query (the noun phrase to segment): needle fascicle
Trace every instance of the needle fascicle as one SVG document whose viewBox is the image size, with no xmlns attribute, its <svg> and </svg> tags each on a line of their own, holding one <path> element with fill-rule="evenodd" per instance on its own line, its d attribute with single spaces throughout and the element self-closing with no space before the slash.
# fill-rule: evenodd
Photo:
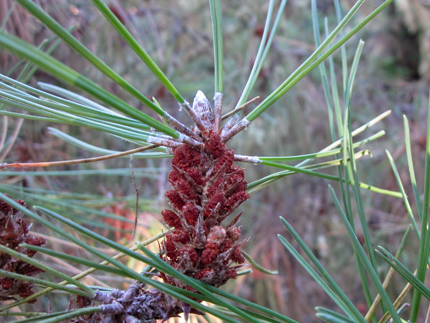
<svg viewBox="0 0 430 323">
<path fill-rule="evenodd" d="M 222 111 L 222 104 L 223 94 L 220 92 L 216 92 L 213 99 L 214 101 L 214 120 L 213 131 L 218 132 L 220 128 L 221 119 Z"/>
<path fill-rule="evenodd" d="M 194 139 L 199 141 L 201 140 L 193 131 L 176 119 L 166 112 L 165 112 L 164 116 L 171 125 L 177 130 L 183 134 L 188 136 Z"/>
<path fill-rule="evenodd" d="M 170 139 L 156 137 L 154 136 L 150 136 L 149 138 L 148 136 L 147 142 L 150 143 L 161 146 L 172 148 L 176 148 L 181 146 L 182 144 L 179 142 L 174 141 Z"/>
<path fill-rule="evenodd" d="M 204 146 L 202 142 L 195 140 L 194 139 L 182 134 L 181 133 L 179 137 L 177 140 L 181 142 L 185 143 L 193 147 L 200 149 Z"/>
<path fill-rule="evenodd" d="M 230 129 L 236 125 L 239 119 L 239 118 L 238 114 L 234 114 L 233 116 L 229 118 L 229 119 L 225 124 L 221 131 L 221 137 L 225 135 Z"/>
<path fill-rule="evenodd" d="M 251 163 L 255 164 L 259 164 L 263 162 L 256 156 L 246 156 L 242 155 L 234 154 L 234 159 L 235 161 Z"/>
<path fill-rule="evenodd" d="M 223 142 L 226 142 L 241 131 L 248 128 L 251 123 L 250 121 L 246 119 L 246 117 L 244 118 L 223 135 L 222 136 L 221 138 Z"/>
<path fill-rule="evenodd" d="M 200 118 L 192 108 L 191 108 L 190 104 L 186 101 L 183 102 L 185 103 L 179 103 L 180 108 L 185 110 L 197 127 L 203 132 L 205 129 Z"/>
</svg>

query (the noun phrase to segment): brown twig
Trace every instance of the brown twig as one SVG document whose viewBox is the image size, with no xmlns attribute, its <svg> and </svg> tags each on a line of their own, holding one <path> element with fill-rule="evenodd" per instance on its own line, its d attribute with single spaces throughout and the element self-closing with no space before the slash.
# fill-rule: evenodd
<svg viewBox="0 0 430 323">
<path fill-rule="evenodd" d="M 136 230 L 138 222 L 138 210 L 139 192 L 139 186 L 138 188 L 135 181 L 135 177 L 133 169 L 133 155 L 130 155 L 130 160 L 129 165 L 131 170 L 132 180 L 136 193 L 135 212 L 135 219 L 134 226 L 132 234 L 133 239 L 135 236 Z"/>
<path fill-rule="evenodd" d="M 246 107 L 260 98 L 259 96 L 256 97 L 250 100 L 242 105 L 231 111 L 221 117 L 221 121 L 224 120 L 229 117 L 242 110 Z"/>
<path fill-rule="evenodd" d="M 65 161 L 50 162 L 30 163 L 13 163 L 9 164 L 5 163 L 0 164 L 0 169 L 5 168 L 11 167 L 15 168 L 38 167 L 60 166 L 63 165 L 71 165 L 85 163 L 100 161 L 111 159 L 124 156 L 129 155 L 147 150 L 158 147 L 158 145 L 149 145 L 151 146 L 142 147 L 115 154 L 112 154 L 98 157 L 82 159 L 71 160 Z"/>
</svg>

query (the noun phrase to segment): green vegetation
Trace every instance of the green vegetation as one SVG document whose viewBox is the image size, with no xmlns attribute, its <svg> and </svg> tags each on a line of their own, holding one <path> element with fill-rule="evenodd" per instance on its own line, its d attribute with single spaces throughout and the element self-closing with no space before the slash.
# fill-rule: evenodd
<svg viewBox="0 0 430 323">
<path fill-rule="evenodd" d="M 128 315 L 103 299 L 138 286 L 145 295 L 159 295 L 150 313 L 175 308 L 174 312 L 148 318 L 178 320 L 174 314 L 196 312 L 189 317 L 192 322 L 389 322 L 423 322 L 430 291 L 425 282 L 429 261 L 430 139 L 430 102 L 420 84 L 408 83 L 409 89 L 385 91 L 390 78 L 407 76 L 404 65 L 384 75 L 391 57 L 373 59 L 359 38 L 383 14 L 392 0 L 375 7 L 360 0 L 350 7 L 342 1 L 321 4 L 314 0 L 306 8 L 283 1 L 223 2 L 219 0 L 179 2 L 93 1 L 89 2 L 49 1 L 42 7 L 30 0 L 5 1 L 1 8 L 0 55 L 4 63 L 0 75 L 0 176 L 0 261 L 0 314 L 8 322 L 102 322 L 107 316 L 116 321 L 144 322 L 142 317 Z M 231 279 L 224 288 L 203 275 L 176 266 L 167 245 L 180 230 L 159 214 L 163 208 L 181 209 L 164 192 L 170 188 L 184 194 L 169 173 L 176 146 L 187 147 L 217 161 L 208 131 L 216 133 L 234 150 L 236 163 L 245 169 L 247 202 L 240 206 L 242 239 L 250 237 L 246 244 L 236 244 L 229 252 L 240 246 L 248 265 L 230 268 Z M 209 126 L 205 125 L 204 113 L 193 107 L 192 101 L 198 89 L 207 95 L 215 112 Z M 203 233 L 203 245 L 196 248 L 200 264 L 207 249 L 218 250 L 222 245 L 207 247 L 213 227 L 227 235 L 229 228 L 218 223 Z M 390 106 L 390 97 L 403 95 L 410 104 L 401 111 Z M 207 198 L 190 169 L 185 170 L 186 183 Z M 210 212 L 234 207 L 218 201 Z M 213 177 L 203 169 L 209 162 L 199 165 L 206 180 Z M 240 185 L 233 185 L 224 191 L 226 197 Z M 28 233 L 19 216 L 32 225 Z M 191 256 L 176 245 L 183 259 Z M 128 305 L 125 294 L 115 299 Z M 25 266 L 19 271 L 11 259 Z M 16 227 L 24 228 L 19 241 Z"/>
</svg>

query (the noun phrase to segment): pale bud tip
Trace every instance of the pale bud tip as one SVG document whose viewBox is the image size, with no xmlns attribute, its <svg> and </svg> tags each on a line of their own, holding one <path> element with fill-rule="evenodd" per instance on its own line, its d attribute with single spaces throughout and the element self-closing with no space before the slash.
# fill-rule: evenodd
<svg viewBox="0 0 430 323">
<path fill-rule="evenodd" d="M 200 101 L 205 100 L 206 98 L 206 97 L 202 91 L 200 90 L 198 90 L 195 97 L 195 100 Z"/>
</svg>

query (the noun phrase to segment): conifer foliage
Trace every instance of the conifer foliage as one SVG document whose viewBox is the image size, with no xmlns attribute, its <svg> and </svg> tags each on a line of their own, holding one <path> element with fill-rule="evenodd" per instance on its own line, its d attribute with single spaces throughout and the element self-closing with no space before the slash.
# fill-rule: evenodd
<svg viewBox="0 0 430 323">
<path fill-rule="evenodd" d="M 170 228 L 162 245 L 160 257 L 178 271 L 210 285 L 218 287 L 237 277 L 237 270 L 245 260 L 239 248 L 246 240 L 240 241 L 241 229 L 236 225 L 241 215 L 236 216 L 226 227 L 221 223 L 240 205 L 249 198 L 243 169 L 233 164 L 235 157 L 233 150 L 226 148 L 225 142 L 233 136 L 227 134 L 234 128 L 237 118 L 233 117 L 223 128 L 220 127 L 221 115 L 221 94 L 215 95 L 215 112 L 207 99 L 200 90 L 195 97 L 191 113 L 196 126 L 192 130 L 181 126 L 177 131 L 183 131 L 184 136 L 192 135 L 188 141 L 193 145 L 169 139 L 159 143 L 173 149 L 172 169 L 168 177 L 173 189 L 166 192 L 165 196 L 171 208 L 162 211 L 164 222 Z M 189 313 L 199 313 L 188 305 L 155 289 L 145 290 L 143 284 L 133 284 L 125 291 L 115 290 L 109 294 L 98 292 L 93 299 L 103 304 L 103 311 L 84 318 L 77 318 L 75 322 L 145 322 L 154 322 L 158 319 L 166 320 L 183 312 L 188 316 Z M 168 284 L 195 292 L 192 288 L 181 281 L 163 273 L 159 273 L 159 277 Z M 78 307 L 91 306 L 91 301 L 78 296 Z"/>
</svg>

